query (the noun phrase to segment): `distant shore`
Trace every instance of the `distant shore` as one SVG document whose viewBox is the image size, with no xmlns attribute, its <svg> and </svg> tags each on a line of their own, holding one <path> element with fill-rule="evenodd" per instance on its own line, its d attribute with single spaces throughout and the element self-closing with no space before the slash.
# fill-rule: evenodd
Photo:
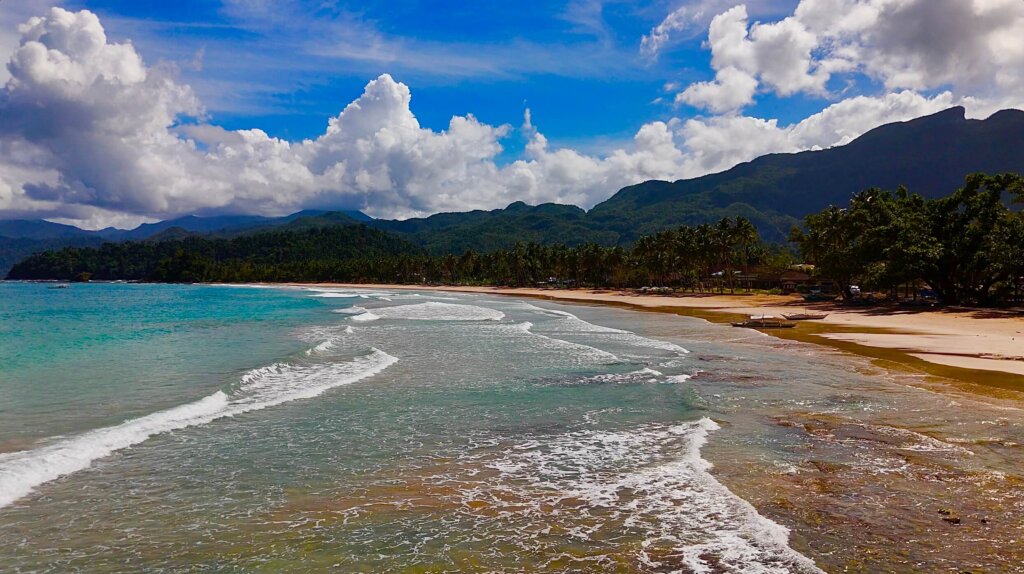
<svg viewBox="0 0 1024 574">
<path fill-rule="evenodd" d="M 801 322 L 796 329 L 766 331 L 770 335 L 824 345 L 872 358 L 887 365 L 1007 390 L 1024 392 L 1024 313 L 986 309 L 916 309 L 840 306 L 833 303 L 805 303 L 800 296 L 732 294 L 646 295 L 627 290 L 555 289 L 331 283 L 327 284 L 293 284 L 308 287 L 377 288 L 448 291 L 531 297 L 580 303 L 617 305 L 649 311 L 667 312 L 699 317 L 719 324 L 754 315 L 780 316 L 805 310 L 830 314 L 824 320 Z"/>
</svg>

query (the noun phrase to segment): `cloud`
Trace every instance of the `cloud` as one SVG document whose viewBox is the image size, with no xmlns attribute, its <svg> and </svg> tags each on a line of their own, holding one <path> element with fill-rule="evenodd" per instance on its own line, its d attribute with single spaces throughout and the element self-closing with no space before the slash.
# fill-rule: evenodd
<svg viewBox="0 0 1024 574">
<path fill-rule="evenodd" d="M 30 0 L 4 1 L 0 0 L 0 55 L 6 56 L 13 53 L 19 45 L 21 36 L 17 29 L 18 25 L 26 21 L 31 17 L 42 13 L 53 5 L 60 5 L 60 0 Z M 6 82 L 10 76 L 6 68 L 0 65 L 0 85 Z"/>
<path fill-rule="evenodd" d="M 613 40 L 613 32 L 604 20 L 604 11 L 606 0 L 570 0 L 560 16 L 561 19 L 572 25 L 571 31 L 578 34 L 593 36 L 605 44 L 610 44 Z"/>
<path fill-rule="evenodd" d="M 519 37 L 505 41 L 480 43 L 467 39 L 438 41 L 398 34 L 393 30 L 384 30 L 363 14 L 353 13 L 330 2 L 291 0 L 268 2 L 261 0 L 224 0 L 223 12 L 240 28 L 279 45 L 289 45 L 289 53 L 302 53 L 313 59 L 319 70 L 323 70 L 333 62 L 344 61 L 352 68 L 365 71 L 376 70 L 385 65 L 393 72 L 427 77 L 437 81 L 441 78 L 455 79 L 470 77 L 515 78 L 531 73 L 551 74 L 568 77 L 604 77 L 608 74 L 630 75 L 635 73 L 635 52 L 616 46 L 602 18 L 603 0 L 576 0 L 569 3 L 559 17 L 571 26 L 569 31 L 578 37 L 561 37 L 555 42 Z M 513 8 L 490 7 L 488 14 L 500 19 L 503 10 L 517 10 Z"/>
<path fill-rule="evenodd" d="M 892 89 L 906 88 L 922 90 L 950 84 L 958 91 L 1020 90 L 1024 84 L 1024 2 L 1013 0 L 908 0 L 884 2 L 877 0 L 858 6 L 845 7 L 847 13 L 861 15 L 837 33 L 840 38 L 856 33 L 860 39 L 845 40 L 841 47 L 864 61 L 863 69 Z"/>
<path fill-rule="evenodd" d="M 704 31 L 714 16 L 737 4 L 737 0 L 687 0 L 672 11 L 657 25 L 641 38 L 640 51 L 642 55 L 650 60 L 654 60 L 679 40 L 693 39 Z M 753 12 L 762 13 L 775 13 L 783 6 L 790 5 L 792 0 L 748 0 L 745 7 Z"/>
<path fill-rule="evenodd" d="M 730 66 L 718 71 L 715 80 L 708 82 L 700 82 L 692 84 L 676 96 L 675 103 L 687 103 L 692 106 L 707 109 L 716 113 L 727 113 L 741 108 L 753 102 L 754 96 L 758 83 L 757 79 L 745 72 L 737 68 Z"/>
<path fill-rule="evenodd" d="M 109 42 L 98 18 L 89 11 L 70 12 L 57 7 L 21 26 L 22 39 L 8 66 L 12 77 L 0 92 L 0 146 L 11 151 L 0 166 L 0 209 L 7 213 L 32 213 L 99 224 L 117 217 L 159 218 L 188 213 L 249 212 L 277 214 L 315 206 L 360 208 L 375 216 L 404 217 L 446 211 L 503 206 L 515 200 L 573 202 L 590 207 L 626 184 L 645 179 L 675 177 L 680 154 L 665 123 L 657 122 L 642 127 L 631 146 L 601 158 L 551 146 L 542 134 L 531 128 L 528 158 L 500 167 L 496 161 L 511 127 L 486 125 L 471 115 L 453 117 L 443 132 L 422 128 L 412 111 L 410 88 L 385 74 L 368 83 L 362 95 L 329 121 L 323 134 L 297 143 L 274 138 L 257 129 L 230 131 L 204 122 L 204 110 L 191 89 L 177 80 L 173 67 L 145 65 L 131 44 Z"/>
<path fill-rule="evenodd" d="M 21 26 L 19 43 L 8 64 L 9 79 L 0 90 L 0 212 L 7 216 L 48 218 L 94 227 L 131 223 L 186 214 L 245 213 L 282 214 L 313 207 L 361 209 L 377 217 L 410 217 L 445 211 L 501 207 L 514 201 L 571 203 L 590 208 L 624 186 L 651 179 L 673 180 L 722 170 L 766 153 L 821 148 L 842 144 L 883 123 L 909 119 L 962 103 L 973 116 L 989 113 L 1012 98 L 964 96 L 951 89 L 927 96 L 909 89 L 846 99 L 792 125 L 733 113 L 751 99 L 758 84 L 803 90 L 823 64 L 808 65 L 798 75 L 772 69 L 763 54 L 806 61 L 806 44 L 794 23 L 766 28 L 750 27 L 743 9 L 730 10 L 713 23 L 717 80 L 690 87 L 679 96 L 725 115 L 651 122 L 641 126 L 632 140 L 598 156 L 555 145 L 546 138 L 527 109 L 519 132 L 528 140 L 523 157 L 506 165 L 498 161 L 512 126 L 485 124 L 470 114 L 452 117 L 443 131 L 423 128 L 413 112 L 410 88 L 385 73 L 368 83 L 362 94 L 326 123 L 323 133 L 301 142 L 275 138 L 258 129 L 229 130 L 210 122 L 199 99 L 170 65 L 146 65 L 132 44 L 112 42 L 95 14 L 54 8 Z M 841 24 L 809 17 L 803 30 L 818 35 L 822 26 L 862 27 L 862 16 L 854 14 Z M 1006 41 L 997 35 L 990 42 Z"/>
<path fill-rule="evenodd" d="M 718 113 L 734 111 L 753 103 L 753 96 L 759 85 L 763 85 L 781 96 L 788 96 L 798 92 L 806 92 L 823 95 L 831 66 L 820 66 L 812 58 L 812 51 L 817 47 L 818 39 L 798 19 L 790 17 L 774 23 L 749 25 L 746 7 L 740 4 L 716 16 L 711 21 L 707 43 L 712 53 L 712 67 L 716 72 L 715 81 L 693 84 L 678 95 L 677 101 Z"/>
<path fill-rule="evenodd" d="M 675 37 L 681 34 L 694 33 L 705 24 L 703 20 L 717 13 L 729 0 L 703 0 L 693 3 L 685 4 L 674 10 L 647 34 L 642 37 L 640 49 L 643 55 L 652 59 L 657 57 Z"/>
<path fill-rule="evenodd" d="M 737 115 L 690 119 L 679 126 L 677 136 L 684 142 L 687 161 L 683 171 L 689 177 L 725 170 L 741 162 L 748 161 L 768 153 L 782 153 L 813 149 L 822 149 L 848 143 L 872 128 L 888 123 L 903 121 L 938 112 L 958 104 L 970 104 L 970 102 L 956 100 L 951 93 L 945 92 L 929 98 L 909 90 L 877 97 L 854 97 L 832 105 L 820 112 L 790 126 L 779 126 L 777 121 Z"/>
<path fill-rule="evenodd" d="M 828 81 L 840 75 L 860 74 L 869 77 L 891 91 L 949 89 L 958 97 L 974 96 L 1019 103 L 1024 80 L 1024 2 L 1014 0 L 802 0 L 791 15 L 773 22 L 749 22 L 746 5 L 738 5 L 715 16 L 710 23 L 707 45 L 711 51 L 716 80 L 694 84 L 681 91 L 676 101 L 719 113 L 741 109 L 751 103 L 749 84 L 752 78 L 758 80 L 757 88 L 784 97 L 799 93 L 829 98 Z"/>
<path fill-rule="evenodd" d="M 584 20 L 596 14 L 562 12 L 551 6 L 541 7 L 526 25 L 507 15 L 522 12 L 515 5 L 488 5 L 483 20 L 475 9 L 460 10 L 423 28 L 424 21 L 408 16 L 430 8 L 413 4 L 361 3 L 313 0 L 226 0 L 210 3 L 217 15 L 189 21 L 131 17 L 105 10 L 101 15 L 109 37 L 130 38 L 147 61 L 173 61 L 212 115 L 224 116 L 305 116 L 298 128 L 306 138 L 309 116 L 336 111 L 319 101 L 322 94 L 340 84 L 351 90 L 353 81 L 372 78 L 385 71 L 417 86 L 453 88 L 471 82 L 521 82 L 539 75 L 568 78 L 637 79 L 646 73 L 632 44 L 622 44 L 617 37 L 586 26 L 601 24 Z M 553 18 L 553 26 L 535 27 L 531 24 L 541 17 Z M 580 6 L 599 5 L 601 0 L 580 0 Z M 444 33 L 445 29 L 464 29 L 473 33 Z M 1 6 L 23 0 L 0 0 Z"/>
<path fill-rule="evenodd" d="M 0 136 L 32 150 L 34 161 L 59 174 L 57 182 L 25 182 L 25 193 L 31 199 L 153 212 L 166 209 L 172 192 L 158 197 L 146 192 L 153 182 L 163 180 L 173 187 L 184 169 L 180 159 L 188 144 L 166 131 L 179 115 L 201 116 L 202 109 L 188 87 L 175 84 L 166 69 L 146 68 L 131 44 L 108 43 L 99 19 L 89 11 L 74 13 L 53 7 L 46 16 L 33 18 L 19 28 L 22 35 L 21 44 L 7 65 L 11 78 L 0 95 Z"/>
</svg>

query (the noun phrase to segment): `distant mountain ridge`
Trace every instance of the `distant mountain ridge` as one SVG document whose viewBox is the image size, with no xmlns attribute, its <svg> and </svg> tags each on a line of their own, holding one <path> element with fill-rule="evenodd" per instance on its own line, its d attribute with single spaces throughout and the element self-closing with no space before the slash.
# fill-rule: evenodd
<svg viewBox="0 0 1024 574">
<path fill-rule="evenodd" d="M 190 215 L 154 223 L 147 223 L 130 230 L 107 228 L 93 231 L 43 220 L 0 220 L 0 275 L 4 275 L 17 262 L 32 254 L 42 251 L 67 247 L 96 246 L 105 242 L 176 239 L 192 235 L 205 235 L 216 234 L 231 235 L 252 230 L 265 230 L 283 226 L 304 218 L 319 217 L 329 213 L 337 217 L 345 217 L 347 223 L 369 222 L 373 219 L 359 211 L 328 212 L 323 210 L 305 210 L 282 217 L 271 217 L 248 215 L 233 215 L 202 217 Z"/>
<path fill-rule="evenodd" d="M 845 145 L 822 150 L 766 155 L 719 173 L 673 182 L 653 180 L 626 187 L 587 212 L 575 206 L 548 204 L 530 207 L 518 201 L 501 210 L 438 214 L 404 221 L 375 220 L 371 225 L 406 235 L 432 252 L 459 252 L 471 247 L 480 250 L 508 247 L 517 241 L 576 244 L 589 241 L 610 245 L 628 245 L 641 236 L 681 225 L 716 221 L 724 217 L 744 216 L 753 222 L 767 241 L 785 241 L 791 228 L 801 222 L 802 217 L 832 205 L 845 205 L 853 194 L 871 187 L 894 189 L 901 185 L 930 198 L 944 196 L 961 186 L 969 173 L 1024 172 L 1024 110 L 1003 110 L 984 120 L 967 120 L 964 107 L 955 107 L 929 116 L 880 126 Z"/>
<path fill-rule="evenodd" d="M 961 185 L 967 173 L 1024 172 L 1024 110 L 1003 110 L 984 120 L 967 120 L 964 107 L 954 107 L 936 114 L 875 128 L 846 145 L 823 150 L 763 156 L 720 173 L 677 182 L 649 181 L 625 188 L 590 211 L 587 216 L 627 233 L 619 223 L 624 219 L 639 226 L 641 232 L 682 223 L 692 223 L 725 215 L 746 215 L 752 219 L 764 235 L 782 239 L 801 217 L 832 205 L 845 205 L 853 193 L 872 187 L 892 189 L 904 184 L 912 191 L 930 198 L 946 195 Z"/>
<path fill-rule="evenodd" d="M 0 220 L 0 237 L 34 239 L 54 239 L 89 236 L 125 240 L 145 239 L 167 229 L 177 227 L 187 231 L 200 233 L 243 229 L 253 227 L 286 224 L 298 218 L 316 216 L 328 213 L 342 213 L 354 220 L 362 222 L 368 222 L 374 219 L 358 211 L 304 210 L 282 217 L 273 217 L 253 215 L 230 215 L 205 217 L 190 215 L 153 223 L 145 223 L 129 230 L 118 229 L 110 227 L 99 230 L 84 230 L 74 226 L 42 220 L 28 220 L 22 219 Z"/>
<path fill-rule="evenodd" d="M 14 220 L 0 220 L 0 237 L 14 239 L 47 240 L 89 236 L 104 237 L 109 230 L 116 233 L 122 231 L 111 228 L 95 231 L 83 230 L 78 227 L 41 220 L 33 220 L 18 219 Z"/>
<path fill-rule="evenodd" d="M 508 247 L 518 241 L 546 243 L 626 245 L 643 235 L 682 225 L 715 221 L 726 216 L 744 216 L 751 220 L 768 241 L 784 241 L 790 229 L 805 215 L 832 205 L 845 205 L 854 193 L 872 187 L 894 189 L 901 184 L 928 198 L 944 196 L 960 186 L 968 173 L 1024 172 L 1024 110 L 1003 110 L 984 120 L 967 120 L 964 107 L 954 107 L 936 114 L 875 128 L 844 146 L 805 152 L 766 155 L 719 173 L 674 182 L 648 181 L 624 188 L 588 212 L 576 206 L 553 204 L 530 206 L 518 201 L 503 209 L 447 213 L 399 221 L 373 219 L 362 213 L 309 210 L 278 218 L 244 215 L 205 217 L 189 216 L 141 226 L 131 231 L 108 229 L 93 232 L 45 221 L 0 221 L 0 273 L 31 252 L 84 242 L 177 238 L 190 234 L 231 236 L 241 233 L 257 233 L 283 227 L 320 227 L 360 223 L 395 234 L 434 253 L 459 253 L 469 249 L 484 251 Z"/>
</svg>

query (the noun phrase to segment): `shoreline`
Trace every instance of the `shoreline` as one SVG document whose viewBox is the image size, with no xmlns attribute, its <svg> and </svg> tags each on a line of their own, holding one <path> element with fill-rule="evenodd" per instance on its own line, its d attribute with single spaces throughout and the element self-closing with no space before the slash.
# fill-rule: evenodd
<svg viewBox="0 0 1024 574">
<path fill-rule="evenodd" d="M 286 283 L 296 287 L 426 290 L 526 297 L 583 304 L 610 305 L 642 311 L 668 313 L 699 318 L 714 323 L 725 324 L 754 315 L 776 316 L 806 310 L 830 314 L 824 320 L 800 321 L 795 329 L 761 330 L 766 334 L 783 339 L 800 341 L 837 349 L 867 358 L 880 367 L 907 372 L 915 372 L 984 387 L 988 394 L 1024 393 L 1024 314 L 990 309 L 911 309 L 864 307 L 848 308 L 831 303 L 806 303 L 799 296 L 734 294 L 643 295 L 624 290 L 505 288 L 490 287 L 331 283 Z"/>
<path fill-rule="evenodd" d="M 1019 414 L 1024 395 L 1024 376 L 1011 372 L 942 365 L 893 344 L 912 343 L 960 365 L 972 360 L 997 361 L 1000 368 L 1022 362 L 1011 357 L 1024 351 L 1013 346 L 1024 329 L 1024 317 L 993 316 L 992 311 L 844 308 L 831 304 L 806 305 L 801 298 L 759 295 L 657 296 L 614 290 L 564 290 L 325 283 L 292 285 L 296 287 L 456 292 L 506 296 L 692 317 L 723 325 L 751 314 L 814 311 L 835 313 L 823 321 L 800 322 L 796 328 L 760 331 L 777 339 L 818 344 L 798 352 L 781 349 L 777 352 L 803 358 L 815 373 L 817 358 L 828 364 L 838 352 L 847 356 L 859 376 L 850 381 L 810 382 L 808 395 L 757 369 L 753 377 L 722 385 L 722 379 L 695 377 L 689 381 L 724 425 L 702 452 L 716 480 L 767 519 L 790 530 L 786 546 L 814 561 L 824 571 L 896 571 L 942 565 L 953 571 L 975 571 L 971 552 L 1003 554 L 1007 540 L 1019 540 L 1019 520 L 1004 506 L 1020 492 L 1019 452 L 1010 427 L 993 430 L 1010 412 Z M 746 447 L 766 435 L 791 444 L 787 466 Z M 952 353 L 987 352 L 1010 350 L 1009 356 L 975 358 Z M 829 409 L 822 406 L 862 403 L 864 407 Z M 753 348 L 771 351 L 775 344 L 755 343 Z M 809 384 L 794 370 L 796 386 Z M 776 381 L 763 392 L 761 380 Z M 868 408 L 875 400 L 890 408 Z"/>
<path fill-rule="evenodd" d="M 533 557 L 559 556 L 563 547 L 588 549 L 562 533 L 607 524 L 592 555 L 614 555 L 626 571 L 648 540 L 656 560 L 672 559 L 679 547 L 659 546 L 658 537 L 629 540 L 617 520 L 621 515 L 656 533 L 693 524 L 694 542 L 723 540 L 718 533 L 738 532 L 739 540 L 762 540 L 764 521 L 750 522 L 746 508 L 781 528 L 771 536 L 827 571 L 1006 570 L 1022 562 L 1013 542 L 1021 539 L 1022 430 L 1020 398 L 1002 400 L 957 389 L 947 381 L 874 366 L 859 356 L 707 323 L 727 321 L 736 308 L 778 305 L 776 297 L 651 297 L 647 307 L 617 301 L 631 293 L 477 289 L 450 301 L 460 291 L 403 286 L 279 285 L 171 286 L 176 298 L 136 299 L 158 313 L 143 315 L 161 323 L 164 309 L 189 309 L 199 300 L 247 311 L 224 316 L 225 325 L 257 325 L 254 329 L 226 328 L 224 347 L 195 355 L 177 352 L 174 357 L 196 373 L 211 371 L 230 398 L 253 373 L 271 373 L 258 387 L 283 391 L 338 382 L 351 355 L 379 345 L 401 359 L 398 370 L 305 410 L 251 416 L 276 428 L 268 434 L 233 421 L 226 433 L 210 428 L 184 442 L 173 440 L 147 455 L 144 450 L 71 480 L 56 481 L 28 506 L 14 504 L 15 522 L 43 530 L 28 548 L 50 553 L 47 534 L 55 505 L 91 503 L 94 484 L 114 483 L 127 467 L 128 476 L 157 476 L 136 489 L 138 505 L 126 513 L 116 500 L 86 510 L 86 523 L 104 523 L 119 531 L 139 516 L 170 515 L 164 478 L 178 480 L 178 467 L 195 474 L 221 472 L 216 465 L 177 463 L 197 460 L 195 447 L 213 442 L 219 449 L 198 452 L 238 459 L 243 469 L 266 462 L 266 453 L 286 453 L 270 462 L 324 470 L 303 486 L 271 471 L 263 485 L 285 487 L 285 495 L 263 513 L 237 512 L 234 497 L 225 508 L 188 495 L 181 503 L 212 510 L 209 521 L 223 525 L 223 515 L 239 516 L 248 541 L 279 540 L 283 529 L 313 535 L 293 539 L 297 548 L 308 540 L 347 539 L 367 528 L 455 517 L 452 535 L 475 537 L 459 520 L 468 516 L 490 520 L 510 510 L 525 521 L 480 524 L 482 530 L 516 541 L 522 532 L 554 525 L 553 545 L 534 548 Z M 504 323 L 536 322 L 540 333 L 579 333 L 568 340 L 632 347 L 637 339 L 601 335 L 578 323 L 532 319 L 551 315 L 518 303 L 548 301 L 586 321 L 692 347 L 692 354 L 626 351 L 613 368 L 578 347 L 557 345 L 492 324 L 403 321 L 452 315 L 442 306 L 425 313 L 390 313 L 397 305 L 444 300 L 510 312 Z M 552 466 L 584 469 L 553 491 L 514 490 L 515 484 Z M 187 312 L 174 341 L 210 344 L 209 314 Z M 377 309 L 384 321 L 348 330 L 332 311 L 351 305 Z M 676 440 L 680 427 L 705 418 L 717 423 L 705 445 Z M 365 565 L 359 541 L 347 547 L 325 546 L 324 559 Z M 354 452 L 379 454 L 371 467 L 331 455 L 339 439 Z M 88 561 L 88 535 L 76 535 L 64 551 Z M 239 449 L 235 441 L 200 441 L 207 436 L 261 437 L 252 448 Z M 591 509 L 584 492 L 622 492 L 620 497 Z M 98 289 L 99 301 L 119 302 L 125 289 Z M 237 350 L 238 369 L 222 370 L 224 352 Z M 42 288 L 29 293 L 40 308 L 52 305 Z M 342 291 L 343 299 L 318 299 L 316 291 Z M 717 483 L 741 503 L 715 498 Z M 59 293 L 60 300 L 90 295 L 85 290 Z M 705 307 L 679 309 L 664 304 L 676 300 Z M 161 378 L 152 377 L 141 387 L 162 389 Z M 292 309 L 268 324 L 263 319 L 279 309 Z M 128 539 L 117 558 L 138 550 Z M 610 378 L 589 379 L 592 372 L 617 373 Z M 465 316 L 479 316 L 480 309 L 460 307 Z M 102 369 L 86 369 L 91 377 L 107 378 Z M 315 523 L 315 530 L 277 525 Z M 146 421 L 165 411 L 141 410 Z M 224 500 L 224 493 L 209 491 L 210 501 Z M 137 374 L 126 373 L 124 380 L 134 388 Z M 380 565 L 402 557 L 380 554 Z M 45 410 L 38 410 L 38 419 L 53 425 Z M 543 465 L 514 466 L 540 457 Z M 461 547 L 470 558 L 482 547 Z M 820 323 L 830 334 L 842 326 Z M 558 458 L 560 452 L 579 453 L 577 458 Z M 536 503 L 551 492 L 552 505 Z M 262 547 L 248 556 L 263 561 Z M 708 320 L 680 320 L 677 314 Z M 690 378 L 668 379 L 681 371 Z M 810 322 L 792 331 L 816 328 Z M 718 555 L 711 544 L 709 563 Z"/>
</svg>

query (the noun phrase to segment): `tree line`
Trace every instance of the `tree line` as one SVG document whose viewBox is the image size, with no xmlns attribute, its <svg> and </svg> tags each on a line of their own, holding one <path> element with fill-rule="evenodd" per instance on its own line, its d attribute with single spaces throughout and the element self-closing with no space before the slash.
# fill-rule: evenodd
<svg viewBox="0 0 1024 574">
<path fill-rule="evenodd" d="M 228 238 L 193 236 L 180 239 L 107 244 L 97 248 L 68 248 L 31 256 L 11 269 L 8 279 L 72 279 L 86 272 L 93 278 L 167 282 L 329 282 L 527 286 L 631 287 L 660 286 L 705 291 L 736 289 L 738 276 L 759 272 L 776 274 L 799 261 L 814 265 L 815 273 L 849 299 L 854 296 L 852 285 L 889 293 L 929 286 L 943 303 L 993 305 L 1020 300 L 1024 271 L 1024 214 L 1010 209 L 1007 204 L 1024 202 L 1024 180 L 1018 175 L 977 175 L 968 176 L 965 186 L 945 198 L 930 200 L 901 188 L 894 193 L 873 188 L 855 195 L 847 208 L 832 207 L 806 217 L 803 226 L 792 231 L 791 246 L 764 243 L 753 224 L 743 217 L 723 218 L 716 223 L 680 227 L 640 237 L 631 247 L 611 247 L 590 243 L 574 246 L 525 243 L 484 253 L 468 250 L 460 254 L 432 254 L 396 235 L 360 225 L 275 230 Z"/>
<path fill-rule="evenodd" d="M 855 194 L 847 208 L 832 207 L 806 217 L 803 228 L 793 230 L 791 240 L 799 249 L 805 261 L 815 264 L 817 273 L 831 279 L 846 298 L 852 297 L 851 286 L 856 285 L 879 291 L 897 292 L 901 288 L 926 286 L 935 293 L 938 300 L 948 304 L 994 305 L 1020 299 L 1024 280 L 1024 213 L 1009 209 L 1008 204 L 1024 204 L 1024 179 L 1018 174 L 989 175 L 975 174 L 967 177 L 964 186 L 948 196 L 930 200 L 901 188 L 893 193 L 874 188 Z"/>
<path fill-rule="evenodd" d="M 626 287 L 653 285 L 689 286 L 700 291 L 731 286 L 732 270 L 748 269 L 764 261 L 773 250 L 762 242 L 750 221 L 739 217 L 723 219 L 716 224 L 690 225 L 640 238 L 632 248 L 609 247 L 590 242 L 576 246 L 517 243 L 512 248 L 480 253 L 470 249 L 461 254 L 432 254 L 393 234 L 359 225 L 290 229 L 224 238 L 193 236 L 173 240 L 109 243 L 96 248 L 67 248 L 34 255 L 13 266 L 7 279 L 43 279 L 72 280 L 87 273 L 91 279 L 167 282 L 320 282 L 472 284 L 521 287 L 552 283 L 563 286 Z"/>
</svg>

